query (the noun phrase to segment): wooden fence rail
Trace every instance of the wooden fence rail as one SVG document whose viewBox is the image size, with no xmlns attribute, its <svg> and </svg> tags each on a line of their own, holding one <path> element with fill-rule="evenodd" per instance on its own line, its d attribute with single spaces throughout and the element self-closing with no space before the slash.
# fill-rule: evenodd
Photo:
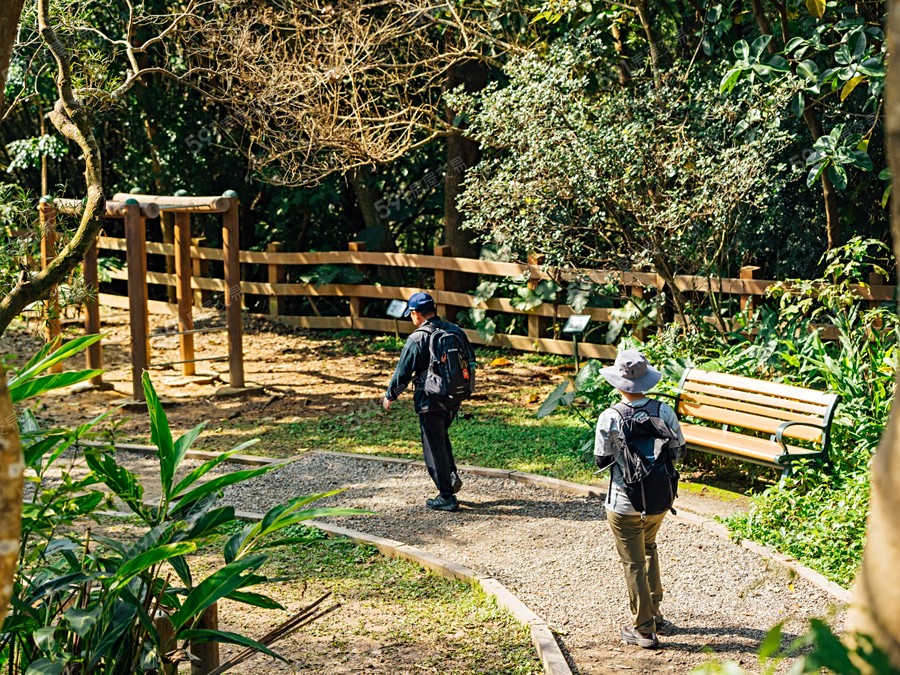
<svg viewBox="0 0 900 675">
<path fill-rule="evenodd" d="M 452 308 L 475 309 L 527 317 L 527 335 L 497 334 L 488 342 L 474 331 L 467 331 L 473 343 L 573 356 L 573 342 L 548 336 L 548 327 L 577 313 L 564 303 L 543 303 L 529 310 L 518 309 L 509 298 L 480 299 L 448 289 L 444 279 L 451 272 L 524 280 L 532 290 L 545 278 L 561 283 L 584 279 L 599 284 L 615 283 L 623 289 L 621 300 L 650 299 L 667 288 L 663 278 L 655 273 L 543 268 L 536 257 L 524 264 L 452 257 L 449 246 L 436 246 L 433 255 L 369 252 L 362 243 L 351 243 L 348 251 L 314 252 L 286 252 L 275 242 L 265 251 L 240 250 L 238 239 L 238 199 L 232 191 L 221 197 L 179 197 L 116 194 L 107 204 L 106 218 L 125 218 L 125 238 L 100 236 L 85 259 L 85 281 L 97 289 L 97 250 L 126 253 L 127 268 L 107 271 L 112 279 L 128 281 L 128 295 L 101 293 L 86 302 L 86 330 L 99 331 L 99 304 L 129 310 L 132 338 L 132 379 L 135 398 L 142 398 L 140 375 L 152 363 L 147 312 L 166 314 L 178 318 L 178 329 L 181 371 L 186 375 L 194 374 L 195 311 L 209 307 L 213 293 L 224 294 L 228 345 L 230 391 L 244 390 L 241 311 L 249 294 L 268 298 L 266 316 L 282 322 L 311 329 L 353 329 L 407 334 L 412 323 L 365 315 L 368 301 L 406 300 L 414 291 L 425 290 L 434 296 L 440 311 L 449 313 Z M 288 268 L 346 264 L 362 271 L 372 267 L 405 267 L 423 271 L 434 280 L 432 289 L 366 284 L 317 284 L 289 282 Z M 741 310 L 751 309 L 776 281 L 757 279 L 759 268 L 743 267 L 739 279 L 683 275 L 673 279 L 674 287 L 686 294 L 714 294 L 734 297 Z M 42 200 L 40 211 L 43 228 L 43 258 L 46 265 L 55 253 L 55 218 L 57 212 L 78 212 L 79 202 Z M 203 240 L 191 238 L 191 216 L 197 212 L 221 215 L 223 248 L 202 247 Z M 856 294 L 870 307 L 895 298 L 895 287 L 874 276 L 868 286 L 856 286 Z M 166 243 L 146 242 L 146 222 L 165 213 L 173 214 L 174 235 Z M 320 316 L 312 299 L 321 297 L 346 298 L 349 316 Z M 579 353 L 586 358 L 612 359 L 616 354 L 613 345 L 580 343 Z M 316 316 L 286 315 L 284 298 L 307 297 Z M 612 321 L 614 309 L 586 308 L 580 311 L 600 325 Z M 147 299 L 147 284 L 168 286 L 168 302 Z M 147 255 L 165 256 L 167 273 L 147 269 Z M 247 265 L 261 265 L 261 281 L 241 279 L 241 268 Z M 88 355 L 89 367 L 101 368 L 100 344 Z M 220 279 L 209 276 L 212 262 L 212 267 L 221 271 Z M 50 333 L 58 332 L 58 325 L 50 321 Z"/>
</svg>

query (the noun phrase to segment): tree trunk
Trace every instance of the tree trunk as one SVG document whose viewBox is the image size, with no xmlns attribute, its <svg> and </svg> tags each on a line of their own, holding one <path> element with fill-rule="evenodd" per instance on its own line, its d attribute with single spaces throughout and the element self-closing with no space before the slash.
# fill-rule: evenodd
<svg viewBox="0 0 900 675">
<path fill-rule="evenodd" d="M 16 415 L 6 383 L 6 372 L 0 367 L 0 623 L 1 625 L 9 607 L 18 560 L 21 535 L 21 520 L 23 493 L 23 460 Z"/>
<path fill-rule="evenodd" d="M 900 412 L 895 400 L 887 427 L 872 463 L 871 488 L 866 546 L 860 571 L 857 578 L 847 627 L 849 631 L 870 635 L 878 646 L 889 654 L 894 667 L 900 669 L 900 585 L 891 582 L 896 572 L 896 562 L 900 557 L 900 520 L 897 516 L 900 511 Z M 885 105 L 887 130 L 886 139 L 888 160 L 894 175 L 900 175 L 900 69 L 893 67 L 893 60 L 888 69 Z M 900 43 L 900 2 L 894 0 L 890 5 L 888 24 L 889 52 L 893 54 Z M 891 198 L 891 225 L 895 258 L 900 262 L 900 199 Z M 900 392 L 900 373 L 894 383 Z"/>
<path fill-rule="evenodd" d="M 378 252 L 397 252 L 397 244 L 390 229 L 380 216 L 376 205 L 380 198 L 372 187 L 373 173 L 370 166 L 361 166 L 351 170 L 349 176 L 356 202 L 367 229 L 381 228 L 382 236 L 380 240 L 370 245 L 367 250 Z M 376 266 L 378 276 L 383 278 L 396 285 L 402 285 L 402 270 L 396 267 L 386 266 Z"/>
<path fill-rule="evenodd" d="M 2 116 L 2 109 L 4 102 L 4 94 L 12 51 L 15 44 L 19 19 L 24 5 L 24 0 L 0 0 L 0 116 Z"/>
<path fill-rule="evenodd" d="M 646 0 L 637 0 L 635 7 L 647 40 L 650 55 L 652 78 L 653 76 L 654 87 L 658 89 L 660 86 L 660 52 L 657 39 L 653 29 L 653 19 L 650 15 L 648 5 Z"/>
<path fill-rule="evenodd" d="M 461 131 L 447 137 L 447 162 L 444 189 L 444 243 L 451 247 L 451 255 L 455 257 L 477 258 L 480 251 L 471 232 L 462 229 L 462 216 L 457 207 L 457 197 L 462 191 L 462 184 L 467 170 L 475 166 L 481 158 L 480 150 L 477 143 L 465 137 Z M 467 92 L 478 92 L 486 86 L 488 78 L 487 66 L 481 62 L 470 60 L 455 66 L 448 72 L 446 87 L 449 91 L 463 84 Z M 477 280 L 474 275 L 448 272 L 445 277 L 447 290 L 464 292 L 474 288 Z M 451 124 L 456 120 L 457 112 L 448 106 L 446 110 L 446 118 Z"/>
</svg>

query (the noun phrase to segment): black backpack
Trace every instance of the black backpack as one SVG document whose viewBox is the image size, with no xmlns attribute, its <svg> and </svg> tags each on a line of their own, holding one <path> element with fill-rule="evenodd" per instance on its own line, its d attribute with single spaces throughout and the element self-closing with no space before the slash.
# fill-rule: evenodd
<svg viewBox="0 0 900 675">
<path fill-rule="evenodd" d="M 669 510 L 676 513 L 672 506 L 677 495 L 678 473 L 674 467 L 675 454 L 669 442 L 677 437 L 659 416 L 660 402 L 652 399 L 647 405 L 635 408 L 622 402 L 612 407 L 623 419 L 624 446 L 614 459 L 620 471 L 612 479 L 626 494 L 634 508 L 641 513 L 642 519 L 648 514 L 659 514 Z"/>
<path fill-rule="evenodd" d="M 473 394 L 475 389 L 474 362 L 469 361 L 470 350 L 467 339 L 464 334 L 453 330 L 447 330 L 431 324 L 427 324 L 419 329 L 429 334 L 428 341 L 430 360 L 428 368 L 424 375 L 423 385 L 429 399 L 449 407 L 455 407 Z"/>
</svg>

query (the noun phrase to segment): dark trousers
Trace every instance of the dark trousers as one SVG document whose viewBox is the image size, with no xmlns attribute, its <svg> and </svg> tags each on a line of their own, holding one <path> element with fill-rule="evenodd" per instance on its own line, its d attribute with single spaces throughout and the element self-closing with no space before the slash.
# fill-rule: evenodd
<svg viewBox="0 0 900 675">
<path fill-rule="evenodd" d="M 450 497 L 453 493 L 450 481 L 450 474 L 456 471 L 448 430 L 456 415 L 457 409 L 448 411 L 436 411 L 420 413 L 419 417 L 424 458 L 429 474 L 437 487 L 441 496 Z"/>
</svg>

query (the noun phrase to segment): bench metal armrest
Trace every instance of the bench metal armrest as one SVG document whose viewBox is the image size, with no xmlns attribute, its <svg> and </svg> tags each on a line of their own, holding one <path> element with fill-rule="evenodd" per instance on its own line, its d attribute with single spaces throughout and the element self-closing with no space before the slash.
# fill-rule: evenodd
<svg viewBox="0 0 900 675">
<path fill-rule="evenodd" d="M 821 430 L 823 434 L 827 431 L 827 427 L 822 424 L 815 424 L 811 422 L 797 421 L 788 421 L 781 424 L 777 429 L 775 433 L 775 441 L 781 444 L 785 454 L 790 454 L 790 453 L 783 437 L 784 431 L 791 426 L 807 426 Z"/>
</svg>

